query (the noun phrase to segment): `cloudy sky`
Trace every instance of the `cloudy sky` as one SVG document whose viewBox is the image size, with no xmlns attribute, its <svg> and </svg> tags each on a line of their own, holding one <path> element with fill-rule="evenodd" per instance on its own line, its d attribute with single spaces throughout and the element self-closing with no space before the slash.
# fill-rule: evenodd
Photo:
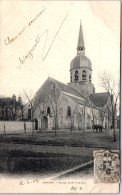
<svg viewBox="0 0 122 195">
<path fill-rule="evenodd" d="M 115 77 L 119 77 L 120 57 L 120 1 L 61 1 L 16 1 L 0 1 L 0 8 L 1 22 L 0 27 L 1 31 L 0 38 L 0 95 L 10 96 L 14 93 L 18 96 L 24 88 L 27 91 L 31 90 L 36 92 L 47 78 L 49 76 L 54 78 L 64 83 L 68 83 L 70 79 L 70 74 L 69 72 L 71 60 L 76 56 L 76 51 L 79 29 L 80 21 L 81 19 L 85 45 L 85 54 L 92 61 L 93 76 L 92 81 L 96 88 L 96 92 L 102 91 L 98 84 L 99 73 L 104 71 L 112 73 Z M 45 56 L 45 60 L 41 58 Z M 46 39 L 46 45 L 44 44 Z"/>
</svg>

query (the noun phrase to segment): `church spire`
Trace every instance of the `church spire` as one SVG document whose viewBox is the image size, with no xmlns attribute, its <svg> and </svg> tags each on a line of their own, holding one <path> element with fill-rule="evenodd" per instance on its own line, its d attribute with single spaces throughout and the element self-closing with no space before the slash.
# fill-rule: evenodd
<svg viewBox="0 0 122 195">
<path fill-rule="evenodd" d="M 85 52 L 85 48 L 84 41 L 82 27 L 81 22 L 80 20 L 80 25 L 79 34 L 77 48 L 77 54 L 80 53 L 84 53 Z"/>
</svg>

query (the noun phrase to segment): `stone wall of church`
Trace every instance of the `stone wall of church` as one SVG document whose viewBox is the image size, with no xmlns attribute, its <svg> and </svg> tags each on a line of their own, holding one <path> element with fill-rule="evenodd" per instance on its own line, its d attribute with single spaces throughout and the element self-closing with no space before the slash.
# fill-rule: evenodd
<svg viewBox="0 0 122 195">
<path fill-rule="evenodd" d="M 58 111 L 57 122 L 57 128 L 60 129 L 71 129 L 71 128 L 75 130 L 81 130 L 83 129 L 82 125 L 82 116 L 79 114 L 78 113 L 77 105 L 75 101 L 74 101 L 69 97 L 65 95 L 64 96 L 62 100 L 63 100 L 60 106 Z M 35 111 L 34 114 L 34 119 L 37 119 L 38 121 L 38 129 L 44 129 L 53 130 L 54 128 L 55 122 L 55 118 L 51 106 L 48 101 L 45 105 L 39 105 Z M 70 107 L 71 111 L 71 116 L 68 116 L 68 107 Z M 50 114 L 47 114 L 47 108 L 50 107 Z M 42 111 L 42 115 L 41 113 Z"/>
<path fill-rule="evenodd" d="M 59 126 L 57 126 L 61 129 L 65 129 L 69 128 L 78 131 L 85 131 L 87 129 L 92 129 L 93 122 L 93 118 L 91 112 L 91 108 L 86 106 L 80 105 L 80 106 L 75 103 L 70 97 L 65 97 L 65 98 L 61 106 L 62 106 L 62 112 L 60 114 Z M 98 110 L 95 110 L 95 121 L 97 124 L 98 120 Z M 71 116 L 68 116 L 67 113 L 68 106 L 70 106 L 71 110 Z"/>
<path fill-rule="evenodd" d="M 91 121 L 93 120 L 91 112 L 91 108 L 86 106 L 81 105 L 79 106 L 70 96 L 63 94 L 62 97 L 63 98 L 59 108 L 58 110 L 57 121 L 57 129 L 66 130 L 68 129 L 78 131 L 84 131 L 87 129 L 92 129 L 93 122 Z M 47 102 L 43 105 L 38 105 L 37 109 L 35 109 L 34 115 L 34 119 L 37 119 L 38 123 L 38 129 L 54 130 L 55 123 L 55 119 L 53 110 L 49 102 Z M 50 107 L 50 113 L 51 114 L 47 113 L 47 108 Z M 68 110 L 69 106 L 71 110 L 71 114 L 68 113 Z M 95 119 L 96 121 L 97 124 L 97 119 Z"/>
<path fill-rule="evenodd" d="M 89 95 L 94 93 L 94 85 L 92 83 L 84 82 L 76 82 L 78 83 L 74 82 L 76 83 L 71 82 L 73 83 L 68 83 L 69 86 L 74 88 L 80 92 L 85 96 L 88 97 Z"/>
<path fill-rule="evenodd" d="M 74 126 L 74 113 L 76 105 L 76 103 L 69 98 L 70 97 L 65 96 L 60 107 L 60 111 L 59 116 L 58 127 L 61 129 L 63 129 L 72 128 L 70 127 Z M 71 109 L 71 116 L 68 116 L 68 107 L 72 108 Z"/>
</svg>

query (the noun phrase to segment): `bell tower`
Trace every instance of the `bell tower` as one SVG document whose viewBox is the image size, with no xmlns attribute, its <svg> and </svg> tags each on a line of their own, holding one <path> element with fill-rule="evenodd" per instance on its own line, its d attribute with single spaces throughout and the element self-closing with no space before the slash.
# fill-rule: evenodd
<svg viewBox="0 0 122 195">
<path fill-rule="evenodd" d="M 92 64 L 89 58 L 85 56 L 85 47 L 83 33 L 81 22 L 80 23 L 79 34 L 78 38 L 77 49 L 77 53 L 76 58 L 75 56 L 71 62 L 70 67 L 70 83 L 68 85 L 76 89 L 80 92 L 85 96 L 88 98 L 90 94 L 93 94 L 94 92 L 94 85 L 92 83 Z"/>
</svg>

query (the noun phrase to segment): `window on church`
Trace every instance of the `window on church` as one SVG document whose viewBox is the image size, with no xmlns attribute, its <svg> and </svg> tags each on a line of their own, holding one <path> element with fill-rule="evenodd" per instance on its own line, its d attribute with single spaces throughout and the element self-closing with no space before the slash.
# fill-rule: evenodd
<svg viewBox="0 0 122 195">
<path fill-rule="evenodd" d="M 67 111 L 67 116 L 71 116 L 71 110 L 70 106 L 68 106 Z"/>
<path fill-rule="evenodd" d="M 79 51 L 83 51 L 83 47 L 81 47 L 80 46 Z"/>
<path fill-rule="evenodd" d="M 78 81 L 78 71 L 75 71 L 75 81 Z"/>
<path fill-rule="evenodd" d="M 91 75 L 89 75 L 89 80 L 91 83 Z"/>
<path fill-rule="evenodd" d="M 87 77 L 86 72 L 84 69 L 82 72 L 82 80 L 86 80 L 86 75 Z"/>
<path fill-rule="evenodd" d="M 71 76 L 70 80 L 72 83 L 72 73 Z"/>
<path fill-rule="evenodd" d="M 50 114 L 50 107 L 48 107 L 47 110 L 47 114 Z"/>
</svg>

